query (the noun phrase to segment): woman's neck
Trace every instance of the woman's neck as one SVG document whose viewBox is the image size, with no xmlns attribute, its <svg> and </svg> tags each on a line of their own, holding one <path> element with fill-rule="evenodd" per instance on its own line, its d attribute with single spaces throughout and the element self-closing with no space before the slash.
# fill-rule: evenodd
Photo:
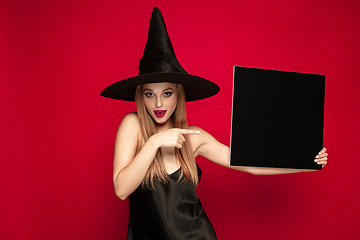
<svg viewBox="0 0 360 240">
<path fill-rule="evenodd" d="M 168 120 L 168 121 L 162 124 L 157 124 L 158 131 L 161 132 L 165 131 L 171 128 L 173 128 L 172 124 L 170 120 Z"/>
</svg>

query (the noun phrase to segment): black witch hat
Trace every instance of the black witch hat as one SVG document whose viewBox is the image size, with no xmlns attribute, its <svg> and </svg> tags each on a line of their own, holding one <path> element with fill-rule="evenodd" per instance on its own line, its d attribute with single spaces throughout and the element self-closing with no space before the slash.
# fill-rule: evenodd
<svg viewBox="0 0 360 240">
<path fill-rule="evenodd" d="M 140 60 L 139 65 L 139 75 L 134 77 L 119 81 L 107 87 L 101 92 L 101 96 L 116 99 L 128 101 L 135 101 L 135 91 L 137 86 L 148 83 L 168 82 L 182 84 L 184 88 L 186 101 L 193 101 L 203 99 L 214 95 L 219 92 L 219 88 L 215 83 L 200 77 L 188 74 L 180 64 L 176 58 L 174 50 L 167 32 L 163 17 L 160 11 L 157 7 L 154 7 L 151 17 L 150 22 L 148 37 L 143 56 Z"/>
</svg>

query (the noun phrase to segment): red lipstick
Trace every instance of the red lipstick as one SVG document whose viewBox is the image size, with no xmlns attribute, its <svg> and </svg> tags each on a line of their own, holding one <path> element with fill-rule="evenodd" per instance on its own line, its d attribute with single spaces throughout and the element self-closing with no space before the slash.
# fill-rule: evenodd
<svg viewBox="0 0 360 240">
<path fill-rule="evenodd" d="M 156 110 L 155 112 L 154 110 L 154 115 L 155 113 L 156 117 L 161 118 L 165 115 L 166 111 L 167 110 Z"/>
</svg>

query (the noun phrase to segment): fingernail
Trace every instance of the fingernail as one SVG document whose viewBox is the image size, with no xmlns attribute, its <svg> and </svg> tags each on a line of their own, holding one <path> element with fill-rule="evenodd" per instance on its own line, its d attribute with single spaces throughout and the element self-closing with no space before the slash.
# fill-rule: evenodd
<svg viewBox="0 0 360 240">
<path fill-rule="evenodd" d="M 316 158 L 319 158 L 319 155 L 317 155 Z"/>
<path fill-rule="evenodd" d="M 200 134 L 200 131 L 196 131 L 196 133 Z"/>
</svg>

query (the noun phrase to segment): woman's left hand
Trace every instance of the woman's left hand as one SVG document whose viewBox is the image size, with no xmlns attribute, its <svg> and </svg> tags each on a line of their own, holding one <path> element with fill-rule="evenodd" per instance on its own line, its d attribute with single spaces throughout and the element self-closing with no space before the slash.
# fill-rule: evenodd
<svg viewBox="0 0 360 240">
<path fill-rule="evenodd" d="M 323 168 L 327 163 L 328 155 L 328 153 L 326 153 L 327 149 L 325 148 L 323 148 L 315 158 L 314 162 L 315 161 L 317 164 L 322 165 Z"/>
</svg>

